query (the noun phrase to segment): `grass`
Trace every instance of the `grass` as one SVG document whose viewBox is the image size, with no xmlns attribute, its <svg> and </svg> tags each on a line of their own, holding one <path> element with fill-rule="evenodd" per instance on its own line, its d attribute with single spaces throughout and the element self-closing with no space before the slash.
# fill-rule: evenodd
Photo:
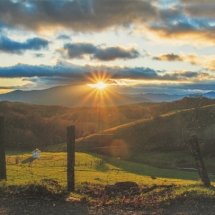
<svg viewBox="0 0 215 215">
<path fill-rule="evenodd" d="M 122 160 L 118 158 L 112 158 L 96 154 L 91 154 L 76 152 L 75 179 L 75 183 L 79 185 L 84 182 L 98 183 L 103 184 L 111 184 L 120 181 L 126 181 L 128 180 L 137 182 L 139 184 L 160 184 L 182 184 L 182 185 L 199 183 L 198 173 L 196 172 L 179 171 L 171 169 L 158 168 L 143 164 L 144 162 L 150 164 L 156 156 L 157 161 L 162 160 L 162 156 L 160 157 L 157 155 L 152 153 L 150 158 L 150 155 L 137 156 L 137 159 L 141 160 L 143 163 L 140 163 Z M 66 186 L 67 182 L 67 158 L 65 152 L 49 153 L 51 152 L 42 152 L 39 159 L 31 160 L 31 154 L 27 153 L 15 153 L 9 152 L 6 157 L 7 169 L 7 184 L 15 184 L 19 185 L 28 183 L 32 181 L 40 181 L 47 178 L 57 180 L 62 186 Z M 213 183 L 215 180 L 214 175 L 210 174 L 210 178 Z M 168 158 L 162 161 L 164 163 L 168 162 Z M 16 156 L 18 159 L 18 164 L 16 164 Z M 150 177 L 155 176 L 155 181 Z"/>
<path fill-rule="evenodd" d="M 69 193 L 66 190 L 67 179 L 66 178 L 66 152 L 60 152 L 53 153 L 47 152 L 42 152 L 39 159 L 32 159 L 31 154 L 27 153 L 9 152 L 6 157 L 7 169 L 7 181 L 0 181 L 0 197 L 8 198 L 12 195 L 31 196 L 48 199 L 52 198 L 63 199 L 69 196 L 76 201 L 78 199 L 82 202 L 87 202 L 94 205 L 116 205 L 120 207 L 130 207 L 135 209 L 142 208 L 157 208 L 184 202 L 192 204 L 194 200 L 206 204 L 210 202 L 214 202 L 215 192 L 214 184 L 215 180 L 214 176 L 210 173 L 210 178 L 213 186 L 208 188 L 203 187 L 200 183 L 197 172 L 176 171 L 176 170 L 153 167 L 145 164 L 108 157 L 96 154 L 91 154 L 76 152 L 75 181 L 75 192 Z M 122 193 L 117 192 L 108 196 L 105 192 L 105 185 L 112 184 L 120 181 L 134 181 L 140 186 L 140 193 L 133 195 L 128 191 Z M 162 161 L 164 163 L 168 162 L 169 158 L 175 157 L 174 162 L 178 160 L 180 153 L 178 155 L 174 154 L 168 156 L 164 159 L 164 154 L 160 154 L 152 153 L 151 156 L 146 154 L 137 156 L 136 159 L 145 163 L 156 162 Z M 17 156 L 20 163 L 16 164 Z M 144 191 L 151 188 L 149 193 Z M 185 155 L 184 160 L 188 160 Z M 151 178 L 155 175 L 156 179 Z"/>
</svg>

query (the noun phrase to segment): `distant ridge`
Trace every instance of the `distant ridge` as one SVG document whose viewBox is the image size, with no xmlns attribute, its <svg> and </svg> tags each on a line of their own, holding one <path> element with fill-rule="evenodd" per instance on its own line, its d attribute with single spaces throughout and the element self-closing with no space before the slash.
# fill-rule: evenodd
<svg viewBox="0 0 215 215">
<path fill-rule="evenodd" d="M 110 89 L 106 89 L 104 94 L 101 97 L 101 90 L 100 92 L 88 86 L 80 85 L 75 85 L 71 86 L 61 86 L 53 87 L 48 89 L 27 91 L 18 90 L 4 94 L 0 94 L 0 101 L 21 102 L 33 104 L 48 105 L 59 105 L 73 107 L 84 106 L 88 107 L 107 106 L 116 106 L 130 104 L 134 103 L 155 102 L 169 102 L 181 99 L 190 95 L 177 95 L 149 93 L 133 94 L 120 94 Z M 208 98 L 215 98 L 215 92 L 211 91 L 201 95 Z"/>
<path fill-rule="evenodd" d="M 215 92 L 213 91 L 210 92 L 206 93 L 205 92 L 204 96 L 210 98 L 215 98 Z"/>
<path fill-rule="evenodd" d="M 48 105 L 58 105 L 74 107 L 83 106 L 89 107 L 104 106 L 116 106 L 135 103 L 146 102 L 150 102 L 150 100 L 143 98 L 133 98 L 129 96 L 119 94 L 113 91 L 107 89 L 105 93 L 101 96 L 100 92 L 88 86 L 73 85 L 75 86 L 59 86 L 43 90 L 39 90 L 25 91 L 18 90 L 4 94 L 0 94 L 0 101 L 21 102 L 33 104 Z"/>
<path fill-rule="evenodd" d="M 153 102 L 170 102 L 172 101 L 181 99 L 187 95 L 177 95 L 163 94 L 147 93 L 146 94 L 142 94 L 130 95 L 134 98 L 144 98 L 149 100 Z"/>
</svg>

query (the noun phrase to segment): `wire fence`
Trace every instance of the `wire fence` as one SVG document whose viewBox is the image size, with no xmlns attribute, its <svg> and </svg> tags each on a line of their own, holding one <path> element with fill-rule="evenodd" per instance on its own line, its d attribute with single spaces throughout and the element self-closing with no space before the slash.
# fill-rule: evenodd
<svg viewBox="0 0 215 215">
<path fill-rule="evenodd" d="M 7 181 L 16 184 L 20 184 L 38 181 L 42 182 L 48 180 L 53 180 L 59 182 L 57 183 L 65 187 L 67 183 L 67 153 L 63 152 L 57 153 L 45 152 L 41 154 L 40 158 L 34 159 L 31 154 L 15 154 L 6 156 L 7 176 Z M 107 184 L 112 182 L 116 182 L 121 180 L 126 177 L 126 171 L 119 167 L 120 165 L 120 160 L 116 159 L 114 164 L 105 160 L 104 157 L 98 157 L 85 153 L 77 152 L 75 160 L 75 183 L 78 184 L 85 182 L 98 182 Z"/>
<path fill-rule="evenodd" d="M 36 181 L 51 178 L 58 181 L 61 185 L 66 183 L 66 170 L 67 172 L 66 162 L 65 158 L 64 158 L 60 156 L 46 155 L 36 159 L 34 158 L 29 154 L 20 154 L 16 155 L 12 155 L 6 156 L 7 176 L 7 180 L 16 183 L 27 183 L 31 181 Z"/>
<path fill-rule="evenodd" d="M 178 184 L 182 180 L 186 179 L 198 181 L 199 177 L 197 171 L 181 171 L 172 169 L 164 170 L 138 163 L 126 161 L 116 157 L 112 158 L 100 155 L 81 152 L 75 152 L 75 165 L 74 169 L 75 179 L 75 189 L 78 189 L 79 185 L 86 183 L 112 184 L 123 181 L 134 181 L 140 184 L 152 184 L 156 183 L 161 184 L 173 183 L 177 180 Z M 67 153 L 65 152 L 54 153 L 50 152 L 42 152 L 40 158 L 34 159 L 32 158 L 31 154 L 20 154 L 8 155 L 6 156 L 7 172 L 7 181 L 11 184 L 23 184 L 28 183 L 54 181 L 61 186 L 66 187 L 67 185 Z M 210 176 L 212 181 L 215 181 L 214 177 Z M 169 178 L 167 183 L 166 178 Z"/>
</svg>

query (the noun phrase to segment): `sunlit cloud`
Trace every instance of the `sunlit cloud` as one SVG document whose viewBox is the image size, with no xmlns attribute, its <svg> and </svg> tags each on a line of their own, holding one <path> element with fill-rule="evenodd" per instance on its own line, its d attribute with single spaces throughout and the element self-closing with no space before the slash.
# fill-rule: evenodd
<svg viewBox="0 0 215 215">
<path fill-rule="evenodd" d="M 210 70 L 215 71 L 215 55 L 198 55 L 195 53 L 190 53 L 188 54 L 182 53 L 178 55 L 179 54 L 175 54 L 171 53 L 172 54 L 165 54 L 157 56 L 153 56 L 154 61 L 155 60 L 164 61 L 180 61 L 187 62 L 194 65 L 198 65 L 202 67 L 207 70 Z"/>
</svg>

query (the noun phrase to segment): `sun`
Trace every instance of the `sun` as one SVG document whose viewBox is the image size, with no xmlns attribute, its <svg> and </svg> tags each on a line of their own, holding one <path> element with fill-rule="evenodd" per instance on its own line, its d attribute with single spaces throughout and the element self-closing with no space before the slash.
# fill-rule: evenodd
<svg viewBox="0 0 215 215">
<path fill-rule="evenodd" d="M 98 81 L 97 83 L 93 84 L 89 84 L 87 85 L 98 90 L 104 90 L 107 86 L 107 84 L 106 83 L 102 81 Z"/>
<path fill-rule="evenodd" d="M 105 82 L 99 81 L 96 85 L 95 83 L 95 88 L 99 89 L 100 90 L 104 90 L 102 89 L 106 88 L 107 84 L 103 83 Z"/>
</svg>

